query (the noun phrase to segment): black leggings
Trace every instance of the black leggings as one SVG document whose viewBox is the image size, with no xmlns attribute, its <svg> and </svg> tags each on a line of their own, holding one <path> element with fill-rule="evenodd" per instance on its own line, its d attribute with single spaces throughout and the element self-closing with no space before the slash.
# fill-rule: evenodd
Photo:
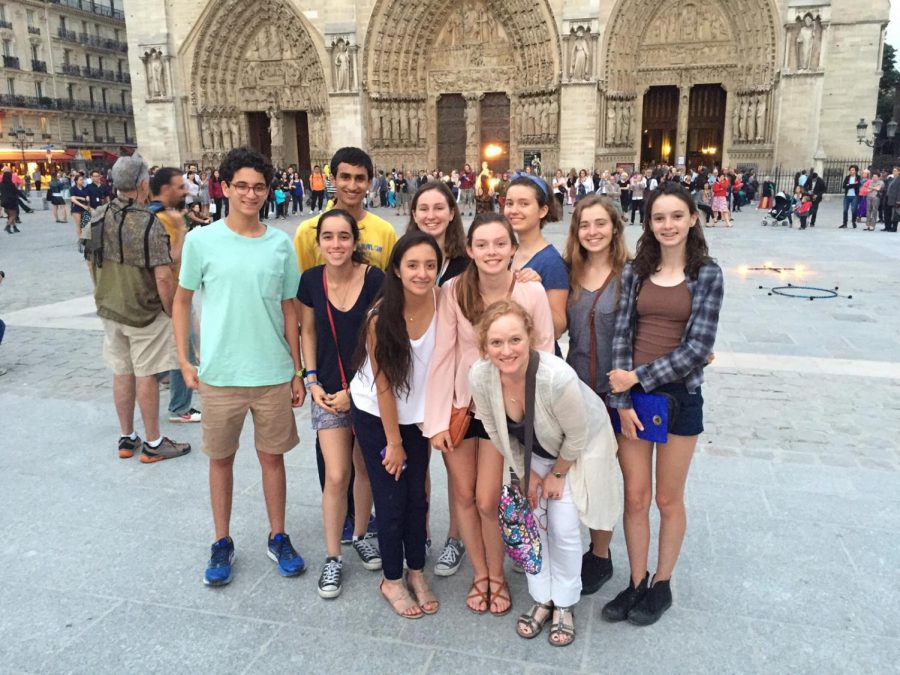
<svg viewBox="0 0 900 675">
<path fill-rule="evenodd" d="M 634 224 L 634 216 L 635 212 L 638 212 L 640 216 L 640 224 L 643 224 L 644 216 L 644 204 L 643 199 L 632 199 L 631 204 L 631 211 L 630 220 L 631 224 Z"/>
<path fill-rule="evenodd" d="M 705 204 L 697 204 L 697 209 L 705 214 L 705 223 L 709 223 L 712 216 L 712 210 L 710 206 Z"/>
<path fill-rule="evenodd" d="M 325 191 L 312 191 L 311 207 L 313 211 L 320 210 L 324 207 L 324 199 Z"/>
</svg>

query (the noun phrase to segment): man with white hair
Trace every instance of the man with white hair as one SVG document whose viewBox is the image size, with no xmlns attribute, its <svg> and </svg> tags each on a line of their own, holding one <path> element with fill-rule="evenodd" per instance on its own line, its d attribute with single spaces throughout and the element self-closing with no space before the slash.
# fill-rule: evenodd
<svg viewBox="0 0 900 675">
<path fill-rule="evenodd" d="M 104 327 L 104 360 L 113 373 L 113 394 L 121 431 L 118 443 L 119 458 L 130 458 L 139 447 L 142 463 L 152 463 L 185 455 L 192 449 L 188 443 L 177 443 L 161 435 L 159 425 L 159 389 L 156 375 L 175 367 L 173 334 L 170 318 L 175 287 L 168 237 L 162 223 L 145 205 L 149 191 L 149 171 L 141 156 L 134 155 L 118 158 L 112 169 L 112 178 L 117 190 L 116 198 L 95 210 L 92 220 L 92 237 L 87 247 L 89 260 L 95 269 L 95 302 Z M 140 408 L 146 439 L 142 442 L 134 430 L 135 401 Z"/>
</svg>

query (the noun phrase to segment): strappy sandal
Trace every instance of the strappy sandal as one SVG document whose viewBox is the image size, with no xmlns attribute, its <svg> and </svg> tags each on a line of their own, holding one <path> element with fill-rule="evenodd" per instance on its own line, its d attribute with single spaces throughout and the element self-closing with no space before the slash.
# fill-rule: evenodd
<svg viewBox="0 0 900 675">
<path fill-rule="evenodd" d="M 553 618 L 548 636 L 548 640 L 551 645 L 559 647 L 566 646 L 570 644 L 574 641 L 576 634 L 574 622 L 574 612 L 572 607 L 554 607 Z"/>
<path fill-rule="evenodd" d="M 490 606 L 490 582 L 489 577 L 484 577 L 479 579 L 475 579 L 472 584 L 466 598 L 466 607 L 475 614 L 485 614 L 488 610 Z M 471 599 L 477 599 L 484 602 L 484 609 L 475 609 L 467 602 Z M 488 588 L 482 591 L 479 586 L 486 583 Z"/>
<path fill-rule="evenodd" d="M 551 602 L 546 604 L 542 603 L 534 603 L 529 611 L 523 614 L 518 618 L 516 626 L 516 631 L 519 636 L 525 639 L 532 639 L 539 635 L 547 621 L 552 616 L 553 608 L 553 603 Z M 538 619 L 537 615 L 542 609 L 547 612 L 543 619 Z M 530 632 L 523 632 L 526 627 Z"/>
<path fill-rule="evenodd" d="M 439 609 L 440 605 L 438 599 L 429 587 L 423 573 L 416 577 L 407 573 L 407 583 L 423 613 L 427 615 L 434 615 Z M 431 605 L 430 609 L 425 606 Z"/>
<path fill-rule="evenodd" d="M 379 587 L 382 595 L 398 616 L 407 619 L 418 619 L 423 616 L 423 612 L 418 603 L 411 596 L 408 589 L 401 584 L 398 587 L 397 595 L 392 599 L 387 596 L 384 591 L 385 579 L 382 579 Z M 404 613 L 413 608 L 417 609 L 419 613 L 413 614 Z"/>
<path fill-rule="evenodd" d="M 505 579 L 498 580 L 496 579 L 489 579 L 490 597 L 490 603 L 492 604 L 495 599 L 505 600 L 509 603 L 506 609 L 502 611 L 494 611 L 492 607 L 490 608 L 490 612 L 493 616 L 500 617 L 504 616 L 510 612 L 512 608 L 512 603 L 508 585 Z M 499 583 L 500 587 L 495 591 L 490 585 L 496 584 Z"/>
</svg>

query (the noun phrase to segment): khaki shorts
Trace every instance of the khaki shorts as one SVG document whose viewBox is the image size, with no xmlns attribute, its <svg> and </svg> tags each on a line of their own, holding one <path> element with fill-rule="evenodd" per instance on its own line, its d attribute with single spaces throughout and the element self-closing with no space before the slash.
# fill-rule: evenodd
<svg viewBox="0 0 900 675">
<path fill-rule="evenodd" d="M 223 387 L 207 385 L 201 382 L 199 388 L 203 403 L 202 425 L 203 453 L 213 459 L 224 459 L 233 455 L 238 449 L 242 429 L 248 411 L 252 414 L 255 446 L 258 451 L 274 455 L 282 455 L 300 443 L 291 401 L 291 382 L 277 385 L 253 387 Z"/>
<path fill-rule="evenodd" d="M 117 375 L 134 375 L 140 377 L 150 376 L 173 369 L 176 365 L 174 337 L 170 318 L 161 311 L 151 324 L 140 328 L 129 326 L 108 319 L 102 318 L 105 333 L 103 354 L 106 365 Z"/>
</svg>

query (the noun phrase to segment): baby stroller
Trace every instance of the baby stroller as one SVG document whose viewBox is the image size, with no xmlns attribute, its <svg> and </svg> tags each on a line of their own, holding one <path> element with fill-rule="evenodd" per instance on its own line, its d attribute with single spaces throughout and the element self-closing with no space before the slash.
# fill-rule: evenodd
<svg viewBox="0 0 900 675">
<path fill-rule="evenodd" d="M 784 192 L 780 192 L 775 195 L 773 207 L 763 219 L 762 226 L 776 225 L 787 226 L 790 222 L 789 218 L 791 209 L 790 201 L 787 197 Z"/>
</svg>

